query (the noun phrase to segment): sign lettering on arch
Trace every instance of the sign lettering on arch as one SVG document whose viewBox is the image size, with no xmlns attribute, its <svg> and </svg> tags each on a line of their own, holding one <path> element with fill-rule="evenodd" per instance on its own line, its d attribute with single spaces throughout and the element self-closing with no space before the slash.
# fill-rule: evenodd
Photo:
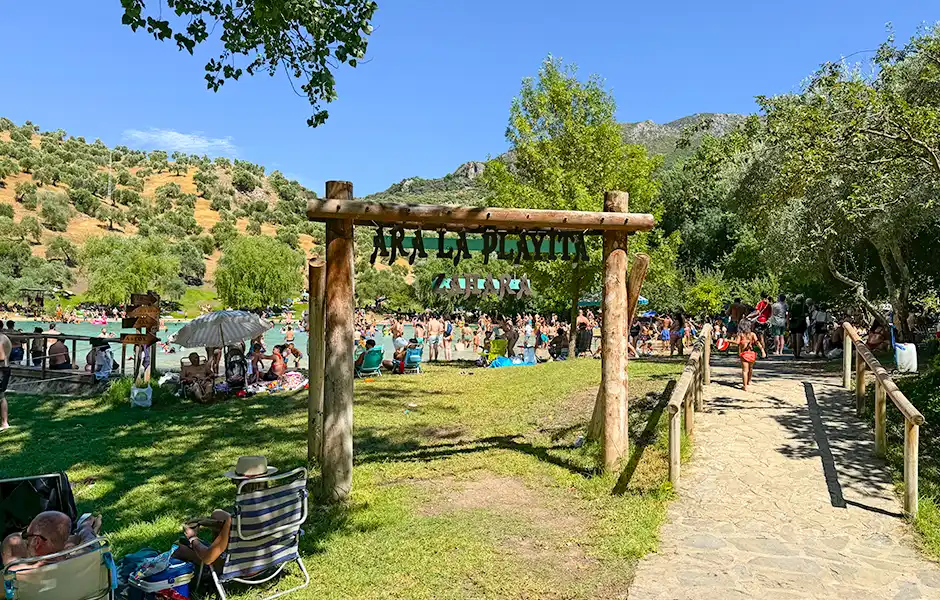
<svg viewBox="0 0 940 600">
<path fill-rule="evenodd" d="M 406 258 L 411 265 L 418 258 L 429 257 L 429 251 L 434 252 L 437 258 L 451 259 L 456 267 L 461 260 L 472 258 L 472 251 L 482 254 L 484 264 L 488 264 L 491 256 L 495 255 L 497 259 L 517 264 L 528 261 L 545 261 L 562 260 L 575 263 L 582 263 L 590 260 L 584 238 L 586 232 L 578 232 L 547 230 L 523 230 L 516 232 L 489 230 L 478 233 L 457 232 L 456 237 L 447 237 L 443 229 L 428 237 L 420 228 L 409 235 L 402 226 L 387 227 L 377 226 L 373 238 L 373 249 L 369 262 L 373 264 L 381 257 L 390 265 L 400 258 Z"/>
<path fill-rule="evenodd" d="M 520 297 L 529 297 L 533 295 L 528 278 L 524 275 L 517 277 L 510 275 L 504 275 L 496 277 L 491 275 L 465 274 L 455 277 L 449 277 L 442 273 L 438 273 L 432 280 L 432 288 L 435 293 L 445 295 L 467 298 L 473 295 L 498 295 L 500 299 L 507 296 Z"/>
</svg>

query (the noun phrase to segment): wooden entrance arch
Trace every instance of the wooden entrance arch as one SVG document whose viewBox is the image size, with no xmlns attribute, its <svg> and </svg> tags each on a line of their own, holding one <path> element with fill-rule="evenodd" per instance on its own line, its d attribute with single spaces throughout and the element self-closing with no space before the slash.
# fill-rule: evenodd
<svg viewBox="0 0 940 600">
<path fill-rule="evenodd" d="M 308 458 L 318 460 L 322 469 L 323 499 L 329 501 L 344 501 L 351 491 L 353 462 L 354 304 L 354 225 L 388 226 L 470 233 L 539 230 L 603 235 L 602 358 L 602 378 L 599 395 L 603 410 L 603 449 L 605 469 L 615 469 L 626 452 L 626 406 L 628 388 L 625 326 L 628 320 L 627 253 L 629 233 L 651 230 L 655 223 L 653 215 L 628 213 L 628 193 L 615 191 L 605 193 L 604 212 L 368 203 L 353 200 L 353 183 L 342 181 L 327 181 L 325 199 L 310 200 L 307 210 L 308 220 L 325 222 L 326 228 L 326 260 L 310 267 L 309 429 Z"/>
</svg>

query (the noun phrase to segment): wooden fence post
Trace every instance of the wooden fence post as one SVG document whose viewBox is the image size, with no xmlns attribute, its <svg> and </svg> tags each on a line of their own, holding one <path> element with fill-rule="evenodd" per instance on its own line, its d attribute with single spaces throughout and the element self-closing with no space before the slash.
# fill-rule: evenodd
<svg viewBox="0 0 940 600">
<path fill-rule="evenodd" d="M 308 272 L 308 283 L 309 301 L 307 325 L 308 340 L 308 449 L 307 456 L 308 464 L 322 462 L 323 443 L 323 413 L 324 347 L 324 303 L 326 270 L 323 261 L 309 263 Z"/>
<path fill-rule="evenodd" d="M 703 356 L 702 360 L 704 361 L 703 366 L 704 366 L 703 381 L 705 386 L 709 386 L 711 382 L 710 360 L 712 337 L 712 329 L 709 328 L 704 341 Z"/>
<path fill-rule="evenodd" d="M 865 403 L 866 383 L 866 364 L 861 353 L 856 353 L 856 391 L 855 389 L 857 417 L 863 416 Z"/>
<path fill-rule="evenodd" d="M 324 500 L 334 502 L 346 501 L 351 490 L 353 461 L 353 388 L 354 366 L 353 351 L 354 311 L 354 248 L 352 220 L 331 219 L 326 221 L 326 274 L 324 330 L 325 334 L 323 459 L 321 466 Z M 326 198 L 332 199 L 352 200 L 354 187 L 350 182 L 326 181 Z"/>
<path fill-rule="evenodd" d="M 919 435 L 919 426 L 909 419 L 905 419 L 904 456 L 904 510 L 909 515 L 916 516 L 918 511 L 918 457 Z"/>
<path fill-rule="evenodd" d="M 695 375 L 693 379 L 694 396 L 693 396 L 695 404 L 695 412 L 699 412 L 703 410 L 703 381 L 704 375 L 701 363 L 701 354 L 698 362 L 695 366 Z"/>
<path fill-rule="evenodd" d="M 875 404 L 874 408 L 875 414 L 875 454 L 883 458 L 886 454 L 886 391 L 884 387 L 876 377 L 875 382 Z"/>
<path fill-rule="evenodd" d="M 687 435 L 691 436 L 693 432 L 694 422 L 694 413 L 692 400 L 689 396 L 689 394 L 687 390 L 685 396 L 683 399 L 683 404 L 684 414 L 683 418 L 684 422 L 684 428 Z"/>
<path fill-rule="evenodd" d="M 669 479 L 674 487 L 678 484 L 680 476 L 681 452 L 681 443 L 680 418 L 678 413 L 673 413 L 670 409 L 669 414 L 669 435 L 668 439 L 669 451 Z"/>
<path fill-rule="evenodd" d="M 852 363 L 853 341 L 846 328 L 843 326 L 843 387 L 848 390 L 851 390 Z"/>
<path fill-rule="evenodd" d="M 628 236 L 626 232 L 611 232 L 603 233 L 604 270 L 602 303 L 601 376 L 604 404 L 604 431 L 602 443 L 604 468 L 610 471 L 616 470 L 626 451 L 626 441 L 623 435 L 627 409 L 626 347 L 623 342 L 627 316 L 627 252 Z M 611 191 L 605 193 L 604 210 L 608 212 L 628 212 L 628 196 L 626 192 Z"/>
</svg>

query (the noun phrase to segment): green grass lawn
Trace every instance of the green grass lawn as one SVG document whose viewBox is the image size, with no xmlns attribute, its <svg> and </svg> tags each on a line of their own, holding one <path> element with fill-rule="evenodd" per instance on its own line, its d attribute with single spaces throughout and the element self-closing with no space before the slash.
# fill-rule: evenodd
<svg viewBox="0 0 940 600">
<path fill-rule="evenodd" d="M 172 316 L 176 318 L 193 318 L 202 314 L 202 305 L 209 304 L 215 310 L 223 308 L 214 291 L 205 289 L 188 287 L 179 301 L 181 307 L 180 311 L 172 313 Z"/>
<path fill-rule="evenodd" d="M 314 509 L 300 547 L 314 582 L 296 598 L 620 598 L 626 593 L 636 560 L 654 549 L 671 490 L 668 485 L 663 390 L 682 368 L 679 362 L 631 362 L 631 450 L 625 494 L 611 495 L 617 475 L 596 475 L 597 445 L 573 448 L 589 417 L 600 376 L 599 361 L 581 360 L 495 370 L 433 365 L 421 376 L 385 376 L 373 382 L 356 381 L 354 490 L 349 507 Z M 290 395 L 260 396 L 205 406 L 172 400 L 145 411 L 103 399 L 69 400 L 11 397 L 11 430 L 0 435 L 0 474 L 14 476 L 66 470 L 72 481 L 80 511 L 101 511 L 105 531 L 119 555 L 146 546 L 164 550 L 176 539 L 181 521 L 232 504 L 233 487 L 221 474 L 242 454 L 265 454 L 271 463 L 285 470 L 305 463 L 305 393 Z"/>
</svg>

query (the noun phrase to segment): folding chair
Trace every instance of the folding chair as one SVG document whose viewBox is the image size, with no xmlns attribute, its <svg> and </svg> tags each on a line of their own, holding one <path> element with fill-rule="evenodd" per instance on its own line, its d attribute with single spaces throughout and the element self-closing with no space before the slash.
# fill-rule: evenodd
<svg viewBox="0 0 940 600">
<path fill-rule="evenodd" d="M 277 577 L 288 563 L 296 561 L 304 577 L 304 583 L 291 589 L 269 596 L 263 600 L 270 600 L 309 586 L 310 578 L 299 555 L 299 539 L 303 532 L 300 527 L 307 517 L 307 469 L 299 468 L 283 474 L 246 479 L 239 482 L 236 494 L 233 527 L 226 552 L 221 576 L 213 568 L 209 569 L 221 600 L 227 600 L 223 585 L 233 582 L 249 585 L 263 584 Z M 267 482 L 276 483 L 273 487 L 255 491 L 245 491 L 245 487 Z"/>
<path fill-rule="evenodd" d="M 421 364 L 423 356 L 423 347 L 418 347 L 416 348 L 407 350 L 404 361 L 403 370 L 404 374 L 419 374 L 422 372 L 421 368 Z"/>
<path fill-rule="evenodd" d="M 75 547 L 56 554 L 14 561 L 3 568 L 3 581 L 7 600 L 114 600 L 118 580 L 116 566 L 107 540 L 100 537 Z"/>
<path fill-rule="evenodd" d="M 367 351 L 360 366 L 356 370 L 355 374 L 357 377 L 372 376 L 381 376 L 381 371 L 384 355 L 384 351 L 380 348 L 374 348 Z"/>
<path fill-rule="evenodd" d="M 67 475 L 63 472 L 16 478 L 0 479 L 0 541 L 11 533 L 23 531 L 34 518 L 43 511 L 56 510 L 65 514 L 75 523 L 78 516 L 71 487 Z"/>
</svg>

